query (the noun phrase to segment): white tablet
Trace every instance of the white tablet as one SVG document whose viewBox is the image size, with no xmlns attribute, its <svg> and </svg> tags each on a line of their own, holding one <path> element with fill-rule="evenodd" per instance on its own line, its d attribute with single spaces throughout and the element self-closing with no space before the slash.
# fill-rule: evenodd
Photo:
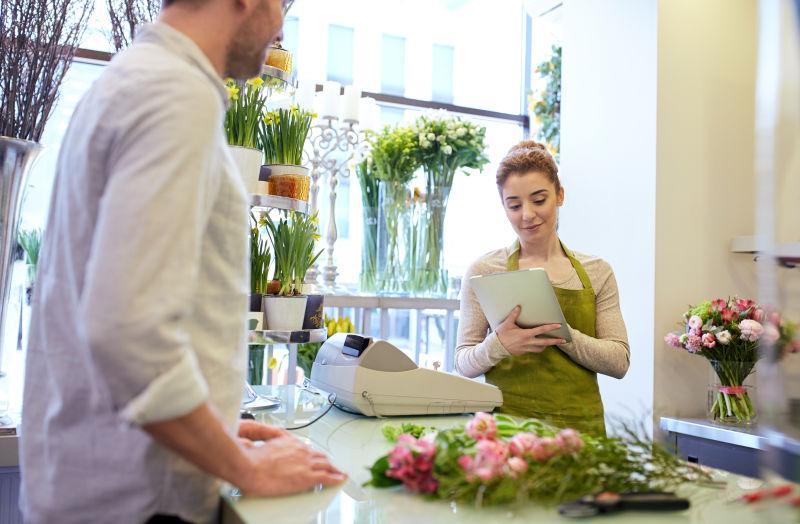
<svg viewBox="0 0 800 524">
<path fill-rule="evenodd" d="M 561 324 L 561 328 L 539 336 L 546 338 L 561 338 L 570 343 L 571 338 L 567 324 L 551 283 L 545 270 L 540 268 L 473 276 L 470 281 L 486 317 L 493 331 L 504 320 L 517 305 L 522 306 L 517 323 L 520 327 L 530 328 L 548 324 Z"/>
</svg>

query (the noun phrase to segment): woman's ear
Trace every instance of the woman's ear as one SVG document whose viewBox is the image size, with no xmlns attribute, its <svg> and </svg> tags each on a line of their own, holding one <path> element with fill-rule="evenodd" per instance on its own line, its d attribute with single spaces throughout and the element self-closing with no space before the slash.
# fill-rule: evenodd
<svg viewBox="0 0 800 524">
<path fill-rule="evenodd" d="M 557 206 L 562 206 L 564 202 L 565 195 L 565 191 L 562 185 L 558 190 L 557 195 Z"/>
</svg>

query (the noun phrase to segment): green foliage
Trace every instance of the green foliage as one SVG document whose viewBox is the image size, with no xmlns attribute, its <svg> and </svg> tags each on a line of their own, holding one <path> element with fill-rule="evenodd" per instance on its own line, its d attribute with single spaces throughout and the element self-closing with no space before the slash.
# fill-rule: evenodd
<svg viewBox="0 0 800 524">
<path fill-rule="evenodd" d="M 317 228 L 318 221 L 316 213 L 310 216 L 299 213 L 281 213 L 276 223 L 268 214 L 259 222 L 265 227 L 274 251 L 275 269 L 274 278 L 280 281 L 281 285 L 279 295 L 284 296 L 289 296 L 301 294 L 303 281 L 308 270 L 321 254 L 322 250 L 314 253 L 315 242 L 319 239 Z"/>
<path fill-rule="evenodd" d="M 304 145 L 310 129 L 314 114 L 301 109 L 296 104 L 287 109 L 279 109 L 266 113 L 263 118 L 259 130 L 260 142 L 266 164 L 278 164 L 301 165 Z"/>
<path fill-rule="evenodd" d="M 271 254 L 267 239 L 262 237 L 258 221 L 252 211 L 250 217 L 251 222 L 250 235 L 251 277 L 251 294 L 266 294 L 269 279 L 269 269 L 271 261 Z"/>
<path fill-rule="evenodd" d="M 25 259 L 27 266 L 27 275 L 29 283 L 34 283 L 37 270 L 39 255 L 42 239 L 42 230 L 37 229 L 31 230 L 21 230 L 18 234 L 18 241 L 25 253 Z"/>
<path fill-rule="evenodd" d="M 539 100 L 534 101 L 531 96 L 531 109 L 539 125 L 537 133 L 537 139 L 545 142 L 549 145 L 557 161 L 560 150 L 560 111 L 562 50 L 560 46 L 553 45 L 551 59 L 540 64 L 535 71 L 542 78 L 548 80 Z"/>
<path fill-rule="evenodd" d="M 389 442 L 395 442 L 401 434 L 409 434 L 417 438 L 426 433 L 435 432 L 435 428 L 422 426 L 411 423 L 404 423 L 399 426 L 395 426 L 388 424 L 383 425 L 381 429 L 384 436 Z"/>
<path fill-rule="evenodd" d="M 417 145 L 416 135 L 410 127 L 396 126 L 385 126 L 382 131 L 378 132 L 367 131 L 366 136 L 371 148 L 370 155 L 375 175 L 381 180 L 398 185 L 406 185 L 413 177 L 415 172 L 420 166 L 420 162 L 416 153 Z"/>
<path fill-rule="evenodd" d="M 258 148 L 258 136 L 266 101 L 262 94 L 264 82 L 259 76 L 242 83 L 238 83 L 232 79 L 226 79 L 226 87 L 228 91 L 230 104 L 225 116 L 224 127 L 229 145 L 251 148 Z"/>
</svg>

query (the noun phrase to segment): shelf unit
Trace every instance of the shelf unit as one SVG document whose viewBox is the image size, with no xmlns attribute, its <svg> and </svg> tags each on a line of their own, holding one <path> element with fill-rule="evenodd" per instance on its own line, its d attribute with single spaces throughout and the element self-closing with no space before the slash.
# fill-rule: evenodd
<svg viewBox="0 0 800 524">
<path fill-rule="evenodd" d="M 765 246 L 760 245 L 756 236 L 738 236 L 731 239 L 730 250 L 733 253 L 741 253 L 754 255 L 757 257 L 761 255 L 767 255 L 773 257 L 784 267 L 797 267 L 800 263 L 800 242 L 777 244 L 774 250 L 764 249 Z"/>
<path fill-rule="evenodd" d="M 272 195 L 253 194 L 250 199 L 250 204 L 251 208 L 261 211 L 268 211 L 272 209 L 287 210 L 299 212 L 305 214 L 309 214 L 309 204 L 307 201 Z"/>
</svg>

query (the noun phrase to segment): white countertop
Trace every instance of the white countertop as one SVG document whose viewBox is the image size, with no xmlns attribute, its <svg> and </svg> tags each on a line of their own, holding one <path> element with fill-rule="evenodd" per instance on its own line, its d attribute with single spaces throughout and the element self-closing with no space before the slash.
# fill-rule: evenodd
<svg viewBox="0 0 800 524">
<path fill-rule="evenodd" d="M 224 523 L 342 523 L 411 522 L 418 524 L 433 522 L 529 522 L 563 524 L 570 521 L 558 515 L 554 508 L 543 508 L 532 504 L 483 508 L 477 508 L 440 501 L 432 501 L 406 492 L 401 488 L 379 489 L 361 487 L 370 477 L 367 468 L 380 456 L 388 452 L 391 446 L 382 435 L 381 426 L 388 421 L 351 415 L 334 408 L 316 423 L 296 432 L 314 446 L 330 455 L 337 466 L 347 472 L 350 478 L 342 487 L 294 496 L 274 499 L 231 496 L 226 489 Z M 732 524 L 786 522 L 799 515 L 784 505 L 762 505 L 749 507 L 729 502 L 742 493 L 743 487 L 752 488 L 755 481 L 721 471 L 715 473 L 717 479 L 726 481 L 727 485 L 722 489 L 694 486 L 687 486 L 679 492 L 692 500 L 692 508 L 686 512 L 648 513 L 631 512 L 599 517 L 602 521 L 650 523 L 699 522 Z M 300 415 L 296 421 L 294 409 L 258 413 L 260 419 L 286 426 L 299 425 L 313 417 L 325 400 L 298 389 L 273 389 L 273 393 L 284 396 Z M 451 427 L 468 420 L 466 416 L 392 418 L 389 422 L 396 424 L 409 421 L 436 427 Z"/>
</svg>

